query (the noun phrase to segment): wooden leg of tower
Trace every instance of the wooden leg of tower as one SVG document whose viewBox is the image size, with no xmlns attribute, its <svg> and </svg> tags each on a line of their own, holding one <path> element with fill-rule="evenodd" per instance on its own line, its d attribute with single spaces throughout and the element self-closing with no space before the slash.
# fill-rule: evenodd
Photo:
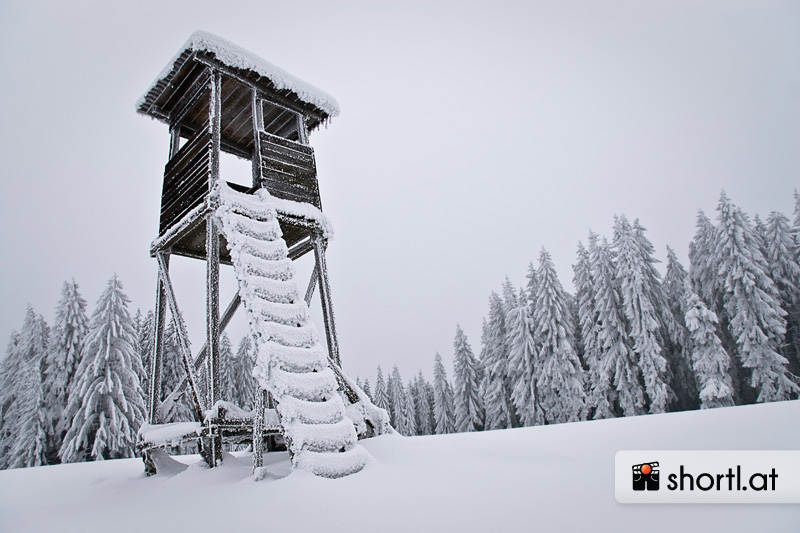
<svg viewBox="0 0 800 533">
<path fill-rule="evenodd" d="M 163 347 L 166 307 L 166 288 L 159 274 L 157 284 L 157 289 L 155 309 L 154 324 L 153 345 L 151 355 L 149 402 L 149 416 L 148 420 L 150 424 L 156 424 L 160 422 L 159 412 L 161 403 L 162 384 L 161 379 L 163 364 Z M 169 262 L 169 255 L 165 256 L 167 267 Z"/>
<path fill-rule="evenodd" d="M 264 413 L 266 405 L 265 402 L 266 391 L 260 389 L 256 394 L 256 402 L 253 426 L 253 465 L 254 473 L 263 466 L 263 446 L 264 424 Z"/>
<path fill-rule="evenodd" d="M 341 366 L 338 343 L 335 327 L 333 307 L 331 300 L 331 293 L 325 256 L 325 240 L 320 233 L 313 233 L 312 239 L 316 262 L 316 271 L 318 275 L 320 294 L 320 298 L 323 314 L 329 353 L 329 357 L 337 366 Z"/>
<path fill-rule="evenodd" d="M 219 310 L 219 232 L 216 221 L 213 215 L 209 215 L 206 220 L 207 284 L 207 328 L 208 378 L 208 394 L 210 406 L 214 405 L 221 399 L 220 388 L 220 360 L 219 337 L 220 333 Z M 212 453 L 209 454 L 209 466 L 214 467 L 222 458 L 221 436 L 217 433 L 210 435 Z"/>
</svg>

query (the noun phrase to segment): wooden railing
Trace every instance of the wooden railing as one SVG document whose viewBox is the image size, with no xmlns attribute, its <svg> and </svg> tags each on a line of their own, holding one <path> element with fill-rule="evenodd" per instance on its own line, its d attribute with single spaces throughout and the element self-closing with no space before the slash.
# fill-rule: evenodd
<svg viewBox="0 0 800 533">
<path fill-rule="evenodd" d="M 211 147 L 211 137 L 208 127 L 202 129 L 193 137 L 170 159 L 165 168 L 161 207 L 160 228 L 159 234 L 163 235 L 168 228 L 177 222 L 191 210 L 201 204 L 209 190 Z"/>
<path fill-rule="evenodd" d="M 310 146 L 298 143 L 260 130 L 259 137 L 262 184 L 270 194 L 278 198 L 300 202 L 309 203 L 321 209 L 321 204 L 315 165 L 314 151 Z"/>
</svg>

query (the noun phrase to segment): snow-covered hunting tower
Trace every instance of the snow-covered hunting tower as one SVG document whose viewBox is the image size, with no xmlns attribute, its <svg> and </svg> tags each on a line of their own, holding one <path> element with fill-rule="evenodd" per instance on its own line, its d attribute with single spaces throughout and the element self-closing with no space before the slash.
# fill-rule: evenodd
<svg viewBox="0 0 800 533">
<path fill-rule="evenodd" d="M 165 446 L 195 438 L 207 463 L 213 467 L 221 460 L 222 442 L 252 441 L 254 452 L 260 452 L 265 436 L 282 434 L 294 465 L 332 478 L 361 470 L 367 456 L 356 440 L 388 430 L 386 413 L 372 405 L 366 395 L 342 373 L 325 254 L 331 228 L 322 212 L 313 150 L 309 145 L 309 133 L 339 113 L 334 98 L 232 43 L 205 32 L 195 32 L 140 100 L 136 111 L 168 124 L 171 135 L 169 159 L 165 167 L 158 238 L 151 244 L 151 255 L 159 261 L 148 424 L 139 433 L 147 470 L 153 472 Z M 220 335 L 239 307 L 244 307 L 257 350 L 254 375 L 264 392 L 258 394 L 255 412 L 247 412 L 225 401 L 220 389 Z M 205 261 L 207 302 L 206 343 L 195 356 L 190 353 L 185 326 L 170 280 L 169 257 L 173 254 Z M 167 308 L 175 327 L 187 376 L 177 390 L 162 391 L 163 343 Z M 227 183 L 220 171 L 221 151 L 252 162 L 252 186 Z M 239 285 L 238 293 L 220 315 L 219 294 L 219 264 L 233 266 Z M 176 399 L 188 393 L 195 415 L 194 423 L 162 424 L 162 415 Z M 295 282 L 292 261 L 312 251 L 316 263 L 303 298 Z M 327 342 L 327 354 L 308 315 L 308 306 L 318 286 Z M 202 391 L 196 373 L 205 371 L 207 387 Z M 255 467 L 260 466 L 261 453 L 254 453 Z"/>
</svg>

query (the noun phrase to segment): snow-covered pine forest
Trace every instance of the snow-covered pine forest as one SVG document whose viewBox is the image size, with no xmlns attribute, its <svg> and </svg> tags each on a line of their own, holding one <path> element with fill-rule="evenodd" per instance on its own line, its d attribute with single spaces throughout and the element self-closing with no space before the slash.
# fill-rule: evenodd
<svg viewBox="0 0 800 533">
<path fill-rule="evenodd" d="M 461 327 L 456 325 L 450 377 L 439 353 L 435 355 L 432 383 L 419 371 L 407 382 L 396 364 L 391 370 L 378 367 L 375 381 L 356 380 L 375 403 L 389 412 L 393 427 L 404 436 L 476 431 L 786 400 L 798 397 L 800 368 L 800 196 L 796 192 L 793 219 L 777 212 L 751 219 L 723 193 L 714 220 L 698 212 L 696 233 L 690 244 L 688 269 L 668 247 L 664 272 L 659 272 L 657 255 L 641 221 L 615 217 L 613 235 L 601 236 L 590 232 L 585 243 L 578 243 L 573 266 L 573 294 L 564 289 L 548 252 L 543 249 L 520 287 L 505 279 L 499 293 L 491 292 L 477 354 Z M 90 312 L 75 280 L 65 282 L 51 324 L 29 307 L 20 328 L 11 334 L 0 369 L 0 469 L 134 456 L 135 436 L 146 415 L 149 359 L 153 327 L 152 313 L 132 312 L 121 281 L 114 275 Z M 234 403 L 249 410 L 256 387 L 251 371 L 254 359 L 252 340 L 245 336 L 235 344 L 225 335 L 221 341 L 224 395 Z M 165 390 L 173 390 L 183 378 L 176 332 L 170 324 L 165 334 Z M 175 397 L 163 421 L 189 420 L 192 416 L 186 398 Z"/>
<path fill-rule="evenodd" d="M 389 412 L 393 427 L 406 436 L 488 430 L 788 400 L 800 396 L 800 195 L 796 191 L 793 218 L 777 212 L 751 218 L 722 192 L 714 221 L 701 211 L 697 214 L 696 233 L 689 245 L 689 266 L 682 266 L 673 248 L 667 247 L 663 272 L 642 222 L 615 216 L 612 236 L 601 236 L 590 231 L 585 242 L 578 242 L 573 267 L 573 294 L 564 290 L 548 252 L 542 249 L 536 266 L 531 262 L 526 279 L 518 288 L 506 277 L 500 292 L 490 293 L 477 357 L 459 325 L 454 337 L 452 382 L 447 376 L 440 354 L 435 354 L 433 384 L 420 373 L 405 383 L 396 365 L 386 377 L 379 366 L 373 387 L 368 378 L 358 381 L 376 404 Z"/>
</svg>

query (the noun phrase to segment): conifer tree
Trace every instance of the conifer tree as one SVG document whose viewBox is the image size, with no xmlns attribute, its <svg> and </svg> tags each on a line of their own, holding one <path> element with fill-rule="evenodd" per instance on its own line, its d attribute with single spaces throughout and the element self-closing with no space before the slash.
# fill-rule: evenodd
<svg viewBox="0 0 800 533">
<path fill-rule="evenodd" d="M 678 259 L 673 249 L 667 245 L 667 264 L 663 287 L 664 299 L 659 305 L 663 316 L 667 319 L 665 335 L 668 339 L 667 350 L 669 361 L 673 368 L 673 380 L 671 385 L 679 399 L 675 406 L 679 410 L 689 410 L 698 408 L 698 393 L 692 368 L 691 352 L 689 334 L 685 322 L 686 303 L 685 290 L 689 275 Z"/>
<path fill-rule="evenodd" d="M 403 435 L 408 436 L 414 435 L 416 431 L 414 419 L 414 412 L 413 401 L 409 402 L 408 392 L 404 386 L 398 367 L 395 365 L 393 369 L 387 385 L 387 390 L 392 417 L 391 420 L 392 425 L 397 431 Z"/>
<path fill-rule="evenodd" d="M 403 415 L 403 409 L 405 401 L 404 396 L 404 390 L 401 376 L 397 365 L 394 365 L 387 382 L 387 394 L 389 407 L 388 411 L 391 423 L 394 428 L 400 431 L 398 426 Z"/>
<path fill-rule="evenodd" d="M 565 294 L 559 281 L 549 253 L 542 249 L 539 260 L 539 269 L 535 272 L 538 284 L 533 316 L 534 338 L 537 342 L 538 353 L 536 358 L 541 366 L 537 376 L 537 387 L 540 394 L 543 413 L 547 423 L 561 423 L 582 420 L 585 408 L 585 398 L 583 370 L 579 361 L 571 340 L 574 329 L 571 315 L 567 307 Z"/>
<path fill-rule="evenodd" d="M 573 266 L 573 281 L 576 291 L 575 297 L 578 317 L 577 324 L 583 346 L 584 362 L 587 368 L 587 392 L 585 417 L 602 418 L 609 418 L 615 416 L 613 409 L 614 398 L 612 392 L 611 381 L 604 366 L 598 337 L 599 329 L 599 318 L 594 297 L 595 289 L 592 273 L 592 265 L 589 251 L 579 241 L 576 262 Z M 597 235 L 590 232 L 589 239 L 590 250 L 594 250 L 597 245 Z"/>
<path fill-rule="evenodd" d="M 667 361 L 662 354 L 663 341 L 659 326 L 658 314 L 653 297 L 653 292 L 649 284 L 649 267 L 646 262 L 647 252 L 641 248 L 641 242 L 637 237 L 626 218 L 623 216 L 616 219 L 614 228 L 615 238 L 613 245 L 617 254 L 617 259 L 615 276 L 619 283 L 622 308 L 630 328 L 630 338 L 642 376 L 650 413 L 661 413 L 666 411 L 669 398 L 669 392 L 667 384 Z"/>
<path fill-rule="evenodd" d="M 388 414 L 390 409 L 387 390 L 382 371 L 380 364 L 377 369 L 377 373 L 374 397 L 374 402 L 376 406 L 385 410 L 386 410 Z"/>
<path fill-rule="evenodd" d="M 605 239 L 590 250 L 595 291 L 594 299 L 596 307 L 598 326 L 598 345 L 600 349 L 600 369 L 593 383 L 596 395 L 607 399 L 608 404 L 616 406 L 614 412 L 621 412 L 623 416 L 632 416 L 644 413 L 644 392 L 640 373 L 627 331 L 627 323 L 622 311 L 621 298 L 618 292 L 612 250 Z M 604 417 L 596 411 L 594 417 L 596 419 Z M 603 414 L 608 414 L 604 409 Z"/>
<path fill-rule="evenodd" d="M 22 357 L 22 351 L 20 347 L 20 333 L 15 330 L 12 330 L 6 350 L 6 356 L 0 363 L 0 469 L 7 469 L 11 448 L 14 442 L 14 432 L 17 418 L 11 413 L 15 407 L 14 401 L 17 391 L 17 385 L 20 381 L 18 377 L 24 364 Z"/>
<path fill-rule="evenodd" d="M 691 334 L 692 348 L 691 355 L 693 363 L 693 367 L 699 390 L 699 397 L 702 409 L 729 406 L 734 405 L 732 381 L 729 373 L 730 359 L 723 347 L 716 333 L 718 320 L 715 314 L 707 308 L 697 294 L 693 292 L 687 282 L 685 290 L 686 298 L 685 306 L 687 310 L 685 315 L 686 325 Z"/>
<path fill-rule="evenodd" d="M 788 361 L 777 352 L 783 341 L 786 329 L 785 314 L 779 303 L 780 295 L 769 273 L 769 267 L 761 252 L 746 215 L 728 199 L 723 191 L 718 205 L 719 237 L 714 255 L 718 266 L 723 306 L 728 319 L 731 337 L 736 340 L 736 353 L 745 369 L 751 369 L 750 386 L 756 391 L 758 403 L 784 400 L 795 397 L 800 390 L 787 373 Z"/>
<path fill-rule="evenodd" d="M 417 435 L 429 435 L 434 433 L 432 422 L 433 418 L 427 392 L 429 385 L 423 376 L 421 369 L 416 378 L 414 389 L 414 402 L 416 417 Z"/>
<path fill-rule="evenodd" d="M 46 410 L 42 386 L 40 365 L 43 360 L 24 360 L 20 379 L 18 395 L 15 401 L 18 405 L 16 412 L 18 417 L 9 459 L 9 468 L 20 468 L 40 466 L 47 464 L 46 453 L 46 446 L 48 438 L 46 431 L 47 423 Z"/>
<path fill-rule="evenodd" d="M 481 361 L 483 365 L 483 377 L 481 389 L 481 394 L 485 404 L 485 425 L 487 430 L 508 428 L 514 426 L 514 410 L 511 397 L 506 339 L 505 313 L 503 309 L 503 303 L 496 293 L 492 292 L 489 298 L 489 317 L 484 323 L 482 339 Z"/>
<path fill-rule="evenodd" d="M 251 410 L 255 408 L 257 394 L 260 389 L 255 378 L 253 376 L 253 372 L 256 362 L 256 355 L 253 341 L 249 335 L 245 335 L 240 342 L 237 348 L 236 356 L 234 357 L 236 369 L 234 384 L 234 395 L 236 399 L 237 405 L 246 410 Z"/>
<path fill-rule="evenodd" d="M 240 370 L 239 353 L 234 357 L 230 339 L 227 334 L 223 333 L 220 337 L 219 348 L 221 372 L 220 383 L 222 394 L 222 399 L 226 400 L 240 407 L 244 406 L 241 398 L 239 392 L 237 385 L 238 377 L 237 375 Z"/>
<path fill-rule="evenodd" d="M 483 407 L 480 395 L 480 364 L 473 352 L 462 329 L 457 325 L 456 334 L 454 342 L 454 401 L 456 430 L 460 432 L 479 431 L 483 429 Z"/>
<path fill-rule="evenodd" d="M 795 243 L 789 221 L 784 215 L 773 211 L 767 219 L 766 234 L 766 256 L 771 277 L 775 284 L 779 294 L 781 307 L 787 312 L 786 319 L 786 337 L 782 353 L 790 362 L 790 368 L 795 375 L 800 375 L 800 249 Z"/>
<path fill-rule="evenodd" d="M 689 247 L 690 268 L 689 272 L 693 289 L 713 311 L 718 312 L 721 308 L 721 302 L 717 301 L 715 297 L 718 292 L 718 277 L 716 273 L 718 268 L 714 261 L 715 259 L 713 252 L 715 248 L 717 239 L 717 230 L 702 210 L 699 209 L 696 220 L 696 233 Z"/>
<path fill-rule="evenodd" d="M 58 453 L 63 443 L 63 437 L 71 423 L 64 415 L 68 397 L 74 382 L 74 378 L 80 359 L 80 354 L 85 336 L 88 330 L 88 318 L 86 314 L 86 302 L 78 291 L 78 285 L 74 279 L 63 284 L 61 298 L 56 308 L 54 324 L 50 332 L 47 355 L 43 368 L 43 374 L 41 386 L 45 408 L 45 430 L 47 437 L 46 453 L 49 465 L 58 462 Z"/>
<path fill-rule="evenodd" d="M 0 406 L 3 410 L 0 449 L 3 467 L 30 466 L 28 460 L 39 455 L 38 450 L 46 450 L 47 443 L 46 424 L 46 408 L 42 396 L 41 373 L 47 357 L 49 329 L 43 317 L 37 314 L 29 304 L 21 331 L 12 337 L 8 358 L 4 362 L 2 385 L 3 389 L 0 393 Z M 26 439 L 27 450 L 20 449 L 18 442 L 23 431 L 29 432 Z M 33 444 L 33 438 L 44 436 L 44 440 L 36 444 L 35 450 L 30 448 Z M 21 454 L 27 454 L 24 459 L 16 460 Z M 39 426 L 29 425 L 22 429 L 27 424 L 42 424 Z M 36 427 L 41 427 L 43 432 L 36 431 Z M 28 420 L 35 415 L 37 420 Z M 45 460 L 36 464 L 47 464 Z"/>
<path fill-rule="evenodd" d="M 675 252 L 670 246 L 667 246 L 667 265 L 663 283 L 668 302 L 669 307 L 675 317 L 681 317 L 685 316 L 686 310 L 685 287 L 690 275 L 679 261 Z"/>
<path fill-rule="evenodd" d="M 545 421 L 536 387 L 538 369 L 537 352 L 532 331 L 532 319 L 529 306 L 523 294 L 519 296 L 515 305 L 506 316 L 506 321 L 508 345 L 509 375 L 514 377 L 511 393 L 511 399 L 522 426 L 543 425 Z"/>
<path fill-rule="evenodd" d="M 150 383 L 150 377 L 152 361 L 151 355 L 153 351 L 155 327 L 154 320 L 154 313 L 150 309 L 145 316 L 138 321 L 137 336 L 140 358 L 142 362 L 143 373 L 140 380 L 145 399 L 145 406 L 149 405 Z"/>
<path fill-rule="evenodd" d="M 369 380 L 365 378 L 362 389 L 369 399 L 374 403 L 374 400 L 372 395 L 371 388 Z"/>
<path fill-rule="evenodd" d="M 435 356 L 434 365 L 434 407 L 435 429 L 436 434 L 444 434 L 455 432 L 454 416 L 453 393 L 452 388 L 447 378 L 445 369 L 442 362 L 441 357 L 437 351 Z"/>
<path fill-rule="evenodd" d="M 416 420 L 415 403 L 412 394 L 411 387 L 414 381 L 410 382 L 408 387 L 403 387 L 402 381 L 400 384 L 403 394 L 402 395 L 402 409 L 400 415 L 398 418 L 398 431 L 405 436 L 413 436 L 418 434 Z"/>
<path fill-rule="evenodd" d="M 136 341 L 135 334 L 128 308 L 129 301 L 118 278 L 115 274 L 109 281 L 94 310 L 81 355 L 81 361 L 75 375 L 76 382 L 69 398 L 67 413 L 71 415 L 72 423 L 65 437 L 60 455 L 63 462 L 76 462 L 91 458 L 95 460 L 132 457 L 136 433 L 143 422 L 145 413 L 143 396 L 138 377 L 141 372 L 141 362 L 135 351 Z"/>
</svg>

